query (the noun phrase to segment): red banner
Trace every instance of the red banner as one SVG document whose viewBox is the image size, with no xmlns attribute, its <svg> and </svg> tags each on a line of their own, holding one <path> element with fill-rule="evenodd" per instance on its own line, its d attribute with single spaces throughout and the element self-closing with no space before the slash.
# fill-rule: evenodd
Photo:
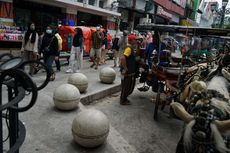
<svg viewBox="0 0 230 153">
<path fill-rule="evenodd" d="M 8 2 L 4 2 L 0 1 L 0 18 L 9 18 L 13 19 L 13 3 Z"/>
</svg>

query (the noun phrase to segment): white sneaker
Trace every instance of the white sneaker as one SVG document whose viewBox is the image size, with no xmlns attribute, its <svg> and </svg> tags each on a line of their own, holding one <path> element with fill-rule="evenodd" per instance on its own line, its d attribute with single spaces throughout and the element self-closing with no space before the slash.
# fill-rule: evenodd
<svg viewBox="0 0 230 153">
<path fill-rule="evenodd" d="M 80 73 L 80 70 L 76 70 L 76 73 Z"/>
<path fill-rule="evenodd" d="M 73 73 L 73 70 L 71 69 L 69 69 L 65 72 L 68 73 Z"/>
</svg>

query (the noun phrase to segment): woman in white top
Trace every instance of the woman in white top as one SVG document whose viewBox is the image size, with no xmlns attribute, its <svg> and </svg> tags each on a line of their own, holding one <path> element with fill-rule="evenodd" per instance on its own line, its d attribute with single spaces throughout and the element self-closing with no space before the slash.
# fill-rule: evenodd
<svg viewBox="0 0 230 153">
<path fill-rule="evenodd" d="M 35 60 L 37 59 L 38 51 L 38 37 L 39 39 L 37 32 L 35 30 L 35 25 L 36 24 L 32 23 L 30 25 L 29 23 L 28 29 L 25 34 L 22 42 L 22 46 L 21 51 L 23 51 L 23 53 L 25 60 Z M 28 73 L 32 74 L 34 69 L 33 70 L 33 65 L 30 66 L 30 72 Z"/>
</svg>

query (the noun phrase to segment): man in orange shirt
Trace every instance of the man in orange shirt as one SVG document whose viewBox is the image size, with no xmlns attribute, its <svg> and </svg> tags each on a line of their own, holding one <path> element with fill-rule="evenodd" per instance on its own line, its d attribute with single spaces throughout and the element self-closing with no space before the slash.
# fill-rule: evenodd
<svg viewBox="0 0 230 153">
<path fill-rule="evenodd" d="M 135 85 L 135 72 L 136 66 L 135 51 L 134 49 L 137 43 L 137 37 L 134 35 L 129 35 L 128 38 L 128 45 L 125 49 L 123 54 L 121 57 L 121 85 L 122 91 L 121 89 L 120 104 L 123 105 L 129 105 L 130 103 L 130 101 L 126 98 L 133 92 Z"/>
</svg>

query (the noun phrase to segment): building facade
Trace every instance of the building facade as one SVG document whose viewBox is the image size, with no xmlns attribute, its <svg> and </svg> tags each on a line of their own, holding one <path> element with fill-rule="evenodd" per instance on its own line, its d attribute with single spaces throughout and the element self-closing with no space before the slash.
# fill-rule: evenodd
<svg viewBox="0 0 230 153">
<path fill-rule="evenodd" d="M 181 19 L 184 18 L 185 12 L 186 0 L 128 0 L 130 1 L 124 0 L 120 0 L 119 3 L 119 11 L 121 14 L 121 27 L 120 25 L 121 30 L 126 29 L 130 31 L 131 31 L 135 28 L 137 24 L 142 23 L 146 23 L 167 24 L 179 24 Z"/>
<path fill-rule="evenodd" d="M 65 25 L 69 25 L 78 26 L 76 25 L 92 26 L 103 25 L 104 28 L 111 30 L 116 30 L 115 18 L 121 15 L 115 10 L 111 9 L 112 0 L 46 0 L 48 1 L 42 0 L 0 0 L 1 1 L 8 2 L 12 4 L 12 9 L 13 15 L 10 19 L 18 26 L 22 27 L 26 27 L 29 22 L 34 21 L 38 26 L 57 25 L 61 23 Z"/>
</svg>

